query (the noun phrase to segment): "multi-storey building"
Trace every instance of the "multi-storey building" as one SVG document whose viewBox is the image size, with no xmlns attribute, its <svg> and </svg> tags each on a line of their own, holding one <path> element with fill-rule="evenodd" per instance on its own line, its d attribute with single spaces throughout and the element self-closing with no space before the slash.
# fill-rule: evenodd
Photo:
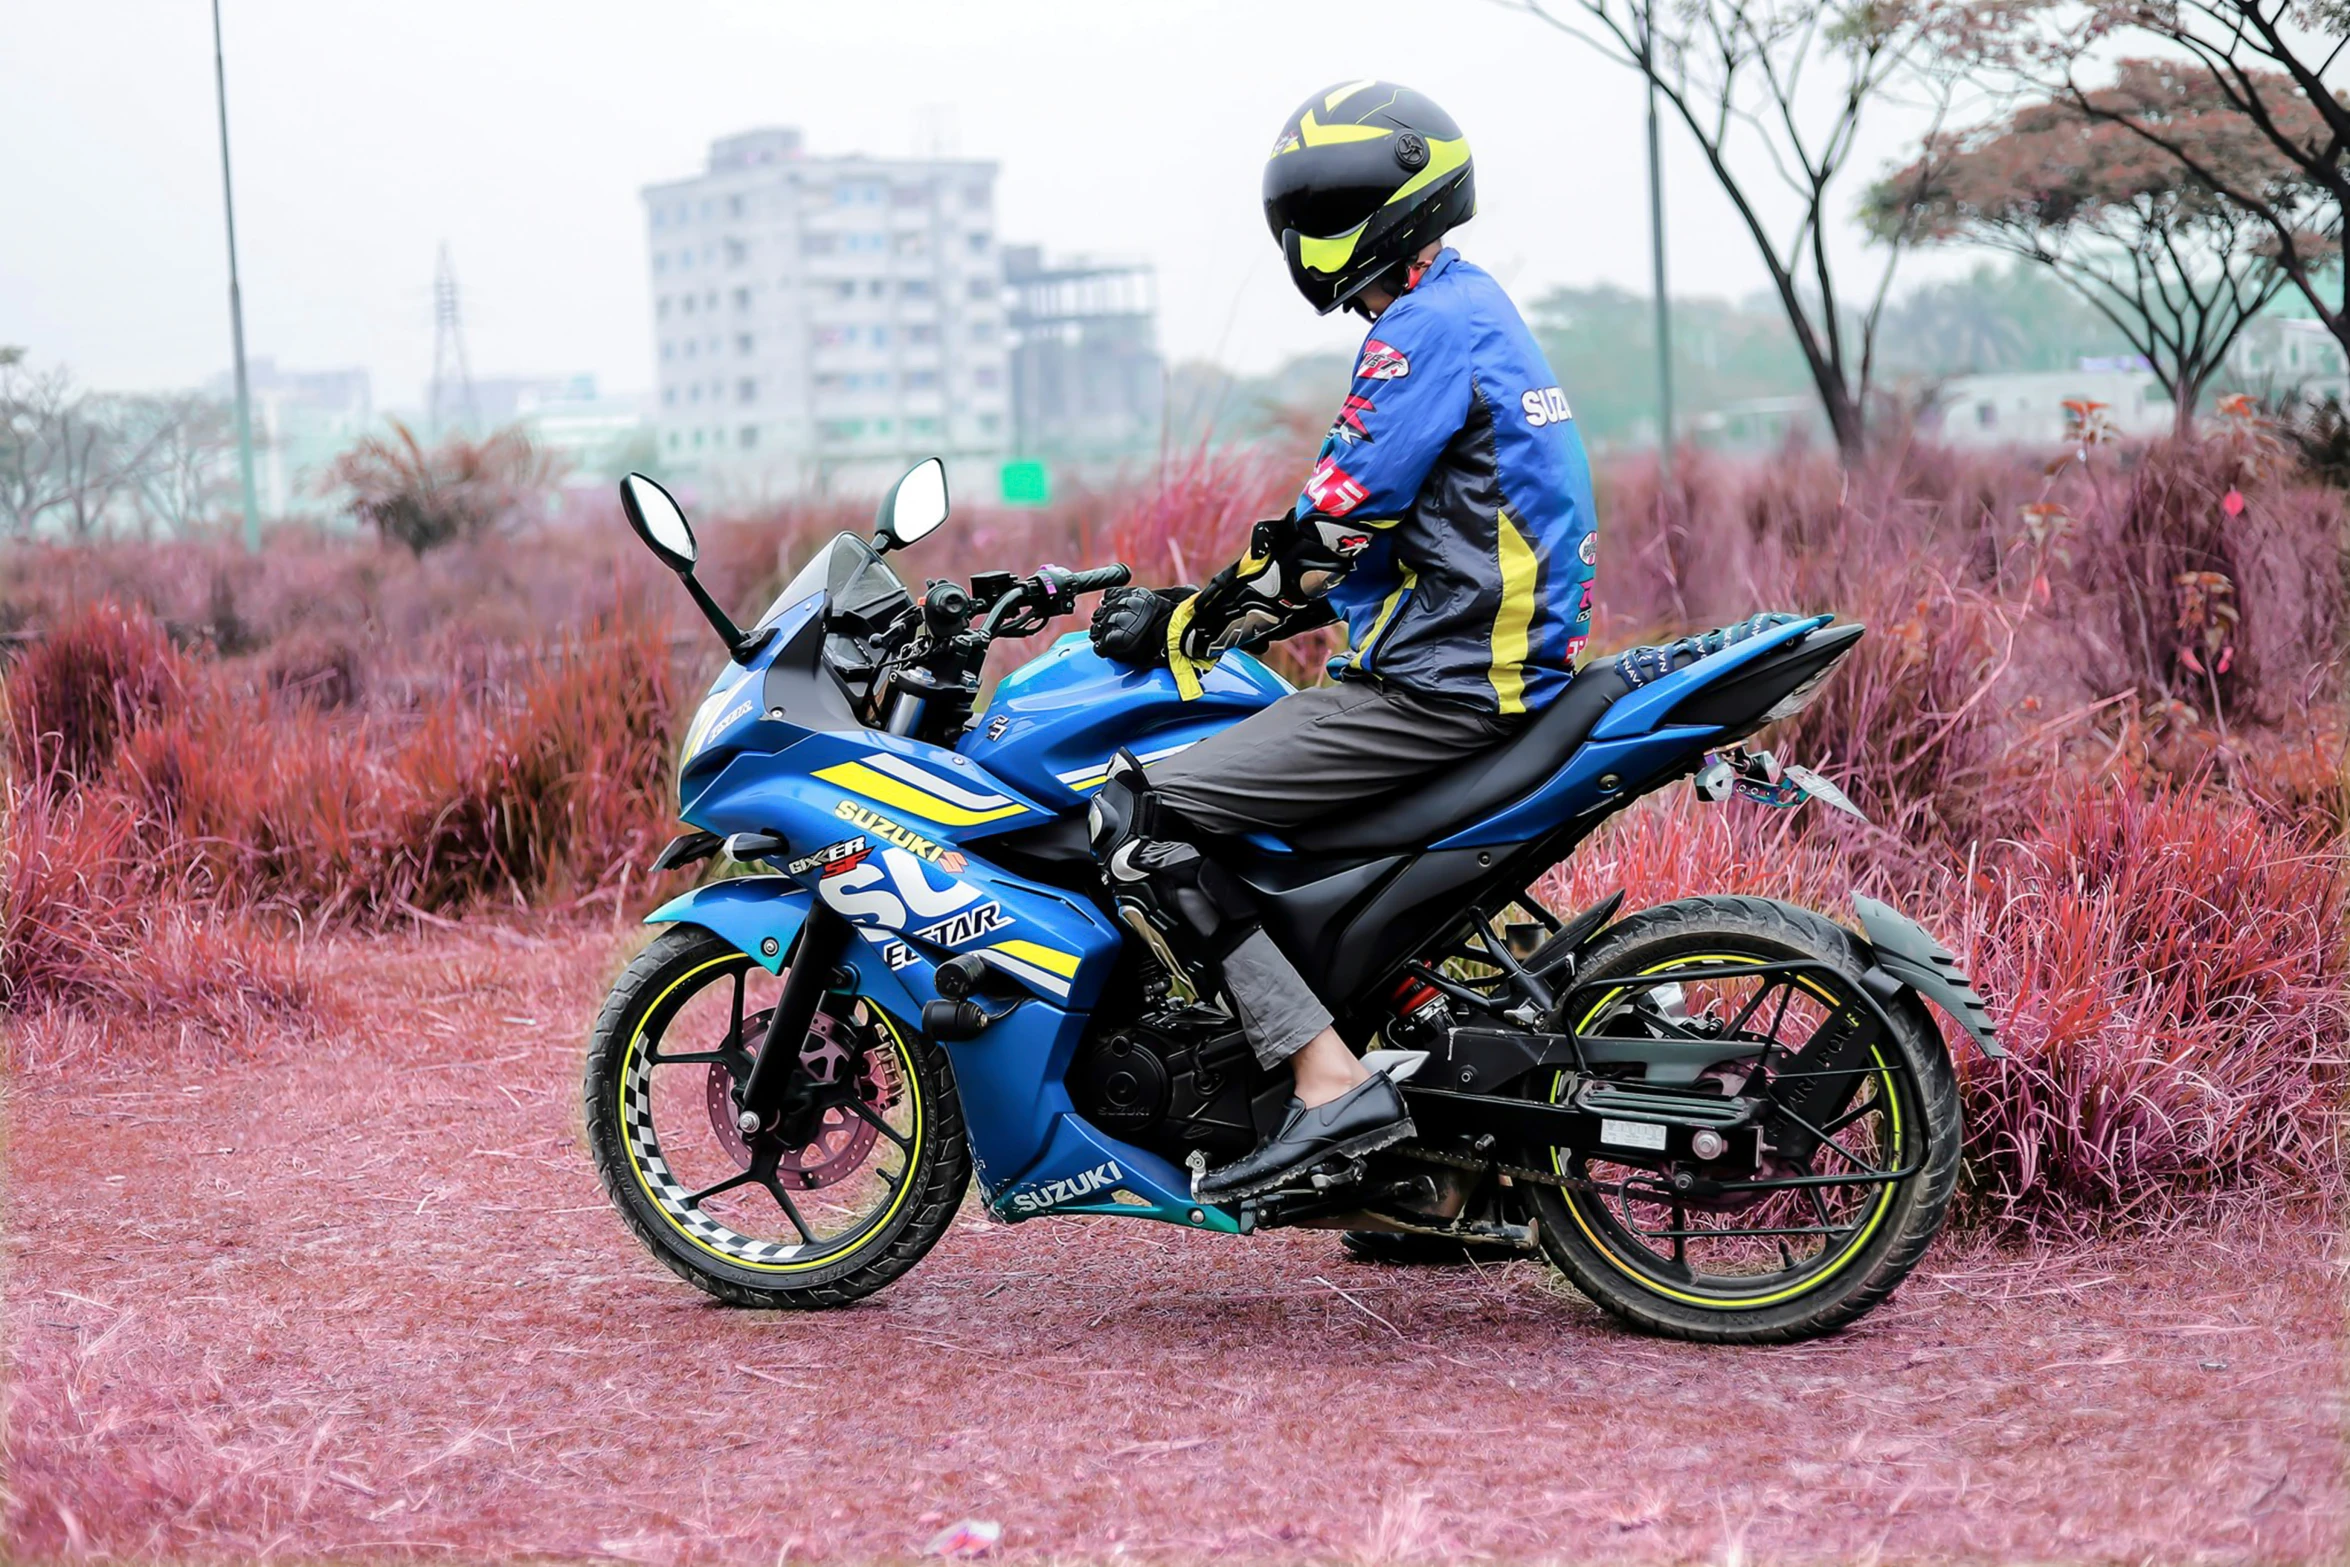
<svg viewBox="0 0 2350 1567">
<path fill-rule="evenodd" d="M 663 468 L 730 499 L 876 489 L 921 455 L 943 455 L 957 487 L 986 494 L 1011 441 L 1003 273 L 994 231 L 994 163 L 983 161 L 808 157 L 796 130 L 765 128 L 715 141 L 702 175 L 645 188 L 659 375 L 655 422 Z"/>
</svg>

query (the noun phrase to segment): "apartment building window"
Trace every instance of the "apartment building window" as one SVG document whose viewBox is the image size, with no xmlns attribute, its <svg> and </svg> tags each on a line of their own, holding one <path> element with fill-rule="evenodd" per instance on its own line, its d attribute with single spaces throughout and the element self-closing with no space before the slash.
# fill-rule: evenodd
<svg viewBox="0 0 2350 1567">
<path fill-rule="evenodd" d="M 699 350 L 699 339 L 688 339 L 684 341 L 684 357 L 689 358 L 697 357 Z"/>
<path fill-rule="evenodd" d="M 896 237 L 896 253 L 901 256 L 916 257 L 927 255 L 929 251 L 929 236 L 926 232 L 915 230 L 900 233 Z"/>
<path fill-rule="evenodd" d="M 696 382 L 688 386 L 688 402 L 698 404 L 701 399 L 702 389 L 700 383 Z"/>
<path fill-rule="evenodd" d="M 665 361 L 671 360 L 674 356 L 674 343 L 670 341 L 664 341 L 661 346 L 661 358 Z"/>
<path fill-rule="evenodd" d="M 979 428 L 983 434 L 994 435 L 1000 431 L 1002 420 L 1000 415 L 993 413 L 984 413 L 979 416 L 977 421 Z"/>
<path fill-rule="evenodd" d="M 886 294 L 888 285 L 885 279 L 872 279 L 868 281 L 866 291 L 870 297 L 879 298 Z"/>
<path fill-rule="evenodd" d="M 915 301 L 924 301 L 932 299 L 935 293 L 934 285 L 928 279 L 908 279 L 901 282 L 901 294 L 904 299 Z"/>
<path fill-rule="evenodd" d="M 724 252 L 726 261 L 729 266 L 740 266 L 746 261 L 748 252 L 745 243 L 737 239 L 729 238 L 724 241 Z"/>
<path fill-rule="evenodd" d="M 972 379 L 975 387 L 982 389 L 995 389 L 1000 383 L 1000 373 L 994 366 L 981 366 L 974 370 Z"/>
<path fill-rule="evenodd" d="M 736 311 L 747 311 L 751 308 L 752 300 L 751 290 L 747 287 L 739 287 L 734 290 L 733 298 Z"/>
<path fill-rule="evenodd" d="M 656 314 L 658 319 L 666 319 L 670 313 L 671 301 L 668 296 L 661 296 L 657 301 Z"/>
<path fill-rule="evenodd" d="M 746 333 L 737 335 L 736 346 L 738 354 L 748 356 L 754 352 L 754 339 L 752 335 Z"/>
<path fill-rule="evenodd" d="M 737 194 L 728 196 L 727 201 L 728 216 L 735 218 L 743 217 L 744 210 L 744 203 L 741 195 Z"/>
<path fill-rule="evenodd" d="M 816 333 L 817 347 L 838 347 L 853 341 L 853 328 L 838 324 L 819 327 Z"/>
<path fill-rule="evenodd" d="M 907 342 L 912 345 L 935 345 L 939 339 L 939 329 L 934 323 L 922 322 L 907 325 L 904 329 Z"/>
<path fill-rule="evenodd" d="M 756 426 L 743 425 L 738 432 L 738 444 L 740 448 L 746 450 L 754 448 L 757 444 L 758 432 Z"/>
<path fill-rule="evenodd" d="M 934 417 L 916 417 L 905 420 L 906 433 L 912 437 L 937 437 L 940 433 L 941 421 Z"/>
<path fill-rule="evenodd" d="M 905 385 L 908 390 L 915 391 L 935 390 L 939 384 L 939 375 L 934 371 L 909 371 L 905 377 Z"/>
<path fill-rule="evenodd" d="M 965 187 L 963 191 L 963 201 L 966 208 L 972 210 L 981 210 L 989 205 L 989 189 L 986 185 L 974 184 Z"/>
<path fill-rule="evenodd" d="M 828 440 L 852 440 L 863 436 L 866 426 L 863 420 L 825 420 L 818 422 L 819 435 Z"/>
<path fill-rule="evenodd" d="M 975 277 L 968 280 L 967 295 L 971 301 L 986 301 L 994 298 L 998 291 L 998 286 L 993 280 L 983 277 Z"/>
<path fill-rule="evenodd" d="M 986 231 L 973 231 L 966 235 L 967 247 L 972 254 L 979 255 L 986 253 L 992 238 Z"/>
<path fill-rule="evenodd" d="M 757 381 L 751 378 L 744 378 L 737 383 L 737 402 L 744 404 L 754 403 L 757 399 Z"/>
<path fill-rule="evenodd" d="M 870 329 L 870 340 L 873 347 L 887 347 L 889 337 L 888 328 L 881 326 L 875 326 Z"/>
<path fill-rule="evenodd" d="M 802 254 L 811 256 L 832 254 L 838 249 L 839 235 L 829 232 L 811 231 L 803 234 L 801 244 Z"/>
<path fill-rule="evenodd" d="M 689 294 L 681 296 L 680 303 L 681 311 L 686 314 L 691 314 L 695 311 L 697 302 L 695 296 Z"/>
<path fill-rule="evenodd" d="M 674 407 L 676 400 L 676 389 L 673 385 L 663 389 L 661 399 L 664 407 Z"/>
<path fill-rule="evenodd" d="M 666 253 L 656 252 L 653 256 L 653 270 L 656 276 L 666 274 L 668 259 Z"/>
<path fill-rule="evenodd" d="M 996 322 L 981 320 L 973 323 L 970 329 L 970 339 L 976 343 L 992 343 L 997 338 L 997 326 Z"/>
<path fill-rule="evenodd" d="M 891 198 L 893 206 L 901 209 L 922 207 L 928 204 L 931 194 L 929 187 L 921 185 L 901 185 L 893 188 Z"/>
</svg>

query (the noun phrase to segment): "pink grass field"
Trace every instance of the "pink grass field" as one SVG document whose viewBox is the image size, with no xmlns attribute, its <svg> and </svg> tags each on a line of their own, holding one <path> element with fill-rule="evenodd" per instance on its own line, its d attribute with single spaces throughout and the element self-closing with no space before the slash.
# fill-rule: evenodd
<svg viewBox="0 0 2350 1567">
<path fill-rule="evenodd" d="M 822 1316 L 755 1315 L 714 1307 L 645 1257 L 605 1206 L 583 1151 L 574 1071 L 587 1018 L 638 933 L 575 920 L 324 940 L 304 956 L 313 1006 L 228 1052 L 189 1047 L 116 1056 L 84 1022 L 55 1009 L 12 1018 L 7 1112 L 5 1546 L 8 1559 L 874 1561 L 908 1558 L 946 1521 L 997 1520 L 1008 1560 L 1300 1560 L 2324 1562 L 2345 1555 L 2345 1364 L 2339 1255 L 2307 1215 L 2242 1213 L 2214 1224 L 2034 1250 L 1946 1240 L 1891 1303 L 1838 1340 L 1765 1351 L 1704 1350 L 1624 1334 L 1534 1264 L 1410 1274 L 1347 1263 L 1325 1233 L 1224 1241 L 1147 1225 L 1059 1219 L 1001 1228 L 970 1212 L 924 1266 L 861 1307 Z"/>
</svg>

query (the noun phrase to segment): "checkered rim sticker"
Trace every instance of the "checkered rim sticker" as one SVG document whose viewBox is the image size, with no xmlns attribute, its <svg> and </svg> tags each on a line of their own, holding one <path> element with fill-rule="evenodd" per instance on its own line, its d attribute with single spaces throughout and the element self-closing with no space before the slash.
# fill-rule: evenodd
<svg viewBox="0 0 2350 1567">
<path fill-rule="evenodd" d="M 675 1178 L 662 1156 L 651 1118 L 650 1070 L 653 1063 L 641 1043 L 633 1055 L 624 1082 L 621 1106 L 626 1135 L 643 1186 L 676 1222 L 713 1250 L 753 1267 L 791 1260 L 809 1249 L 803 1242 L 782 1243 L 745 1236 L 722 1224 L 686 1201 L 692 1192 Z"/>
</svg>

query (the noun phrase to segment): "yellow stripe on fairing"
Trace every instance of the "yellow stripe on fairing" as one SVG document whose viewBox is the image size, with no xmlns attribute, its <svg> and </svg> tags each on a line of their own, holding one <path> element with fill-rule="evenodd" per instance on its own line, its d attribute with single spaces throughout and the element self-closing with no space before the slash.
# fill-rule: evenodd
<svg viewBox="0 0 2350 1567">
<path fill-rule="evenodd" d="M 1026 940 L 1014 939 L 992 944 L 990 950 L 1030 963 L 1065 978 L 1073 977 L 1079 967 L 1079 960 L 1076 956 Z"/>
<path fill-rule="evenodd" d="M 1497 511 L 1497 547 L 1502 593 L 1493 628 L 1490 679 L 1501 714 L 1524 713 L 1525 663 L 1529 654 L 1530 628 L 1535 609 L 1539 564 L 1535 553 L 1506 511 Z"/>
<path fill-rule="evenodd" d="M 813 776 L 843 789 L 935 823 L 960 827 L 976 825 L 1023 813 L 1024 807 L 1013 803 L 989 809 L 972 809 L 938 798 L 854 761 L 819 770 Z"/>
</svg>

